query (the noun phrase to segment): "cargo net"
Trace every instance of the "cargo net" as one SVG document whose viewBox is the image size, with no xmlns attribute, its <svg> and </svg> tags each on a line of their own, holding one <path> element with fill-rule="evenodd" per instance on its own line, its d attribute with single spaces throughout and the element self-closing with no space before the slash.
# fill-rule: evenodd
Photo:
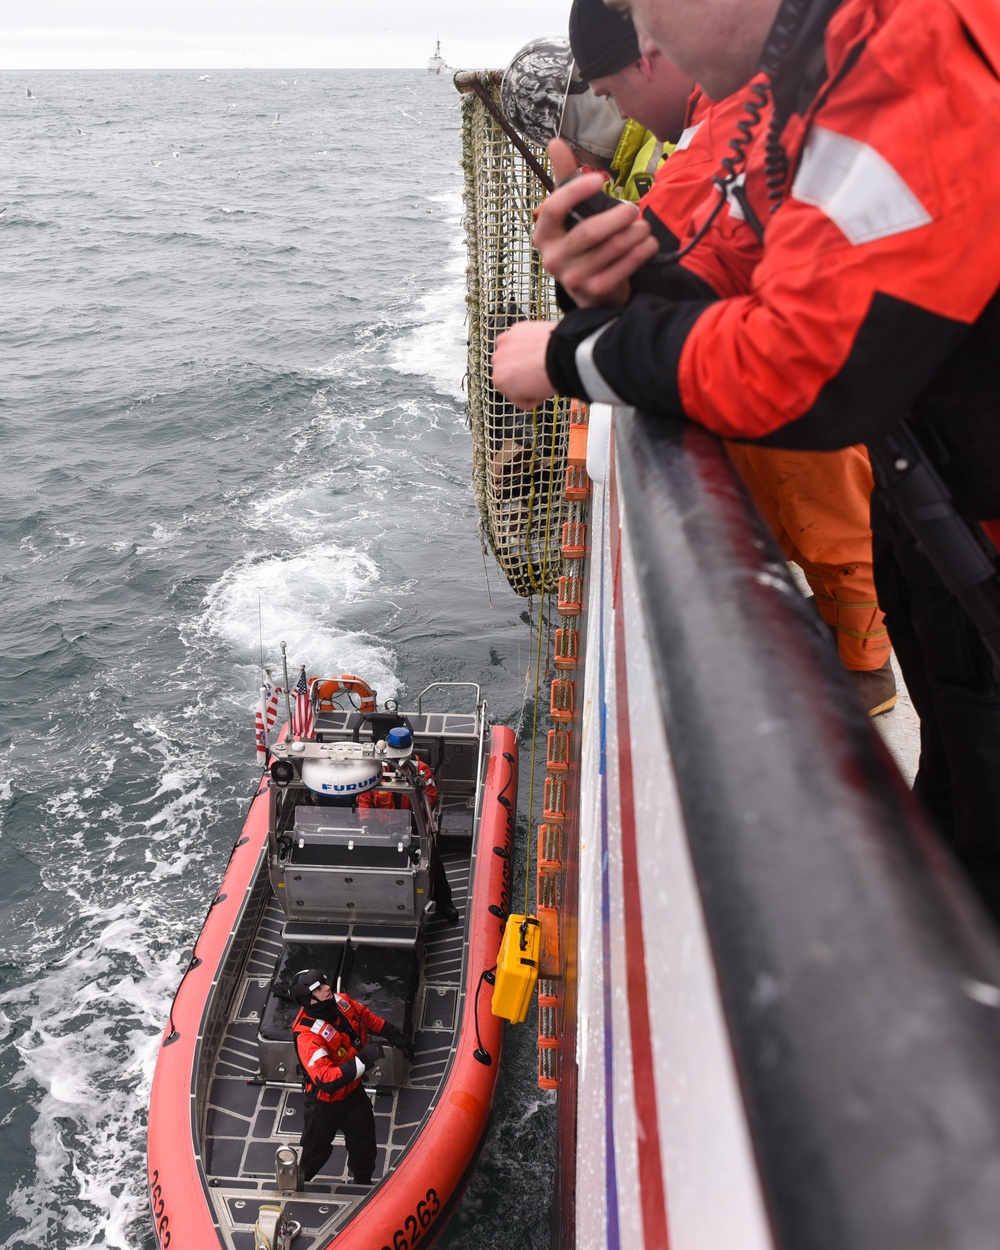
<svg viewBox="0 0 1000 1250">
<path fill-rule="evenodd" d="M 455 84 L 463 94 L 463 162 L 465 174 L 465 226 L 469 259 L 467 297 L 469 322 L 468 411 L 473 447 L 473 480 L 482 536 L 515 592 L 527 598 L 557 589 L 562 524 L 570 517 L 562 494 L 567 463 L 568 401 L 552 400 L 532 412 L 524 412 L 506 400 L 490 384 L 490 357 L 498 334 L 518 320 L 557 317 L 553 282 L 545 273 L 532 243 L 533 211 L 546 193 L 540 180 L 473 88 L 473 81 L 481 86 L 500 112 L 497 72 L 458 74 Z M 548 162 L 543 149 L 527 144 L 542 165 Z"/>
</svg>

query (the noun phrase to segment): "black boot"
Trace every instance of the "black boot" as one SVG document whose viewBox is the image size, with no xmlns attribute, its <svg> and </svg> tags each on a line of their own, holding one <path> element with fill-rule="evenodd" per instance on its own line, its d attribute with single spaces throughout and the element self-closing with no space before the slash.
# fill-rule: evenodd
<svg viewBox="0 0 1000 1250">
<path fill-rule="evenodd" d="M 895 679 L 891 664 L 891 660 L 887 658 L 883 665 L 878 669 L 863 671 L 848 670 L 851 681 L 864 704 L 869 716 L 874 717 L 889 711 L 896 705 L 897 695 Z"/>
</svg>

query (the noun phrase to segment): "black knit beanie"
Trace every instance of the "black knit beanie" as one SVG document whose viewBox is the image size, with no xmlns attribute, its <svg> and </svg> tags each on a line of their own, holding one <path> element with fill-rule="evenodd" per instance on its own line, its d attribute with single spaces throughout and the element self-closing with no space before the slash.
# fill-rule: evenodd
<svg viewBox="0 0 1000 1250">
<path fill-rule="evenodd" d="M 581 77 L 588 80 L 613 74 L 640 59 L 640 54 L 637 35 L 630 18 L 607 7 L 603 0 L 573 0 L 569 21 L 569 35 L 571 47 Z"/>
</svg>

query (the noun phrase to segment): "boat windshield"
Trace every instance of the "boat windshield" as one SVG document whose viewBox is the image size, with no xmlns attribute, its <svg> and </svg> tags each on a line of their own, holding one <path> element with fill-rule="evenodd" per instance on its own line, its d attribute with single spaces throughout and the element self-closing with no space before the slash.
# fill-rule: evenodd
<svg viewBox="0 0 1000 1250">
<path fill-rule="evenodd" d="M 296 812 L 294 835 L 301 847 L 305 842 L 313 845 L 326 843 L 340 845 L 352 841 L 359 845 L 386 846 L 409 841 L 411 830 L 411 812 L 407 810 L 368 808 L 357 810 L 333 808 L 314 808 L 300 807 Z"/>
</svg>

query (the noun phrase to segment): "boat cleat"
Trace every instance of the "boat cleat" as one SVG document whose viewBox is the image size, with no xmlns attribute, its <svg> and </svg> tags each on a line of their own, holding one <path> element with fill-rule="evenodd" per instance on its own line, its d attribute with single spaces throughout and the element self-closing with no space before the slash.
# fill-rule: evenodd
<svg viewBox="0 0 1000 1250">
<path fill-rule="evenodd" d="M 301 1230 L 301 1223 L 285 1219 L 284 1209 L 279 1205 L 264 1204 L 260 1207 L 257 1222 L 254 1229 L 255 1245 L 270 1247 L 274 1250 L 291 1250 L 292 1241 Z"/>
<path fill-rule="evenodd" d="M 277 1147 L 275 1154 L 275 1172 L 276 1188 L 282 1195 L 290 1195 L 302 1190 L 303 1186 L 300 1156 L 299 1150 L 293 1146 L 284 1144 Z"/>
</svg>

